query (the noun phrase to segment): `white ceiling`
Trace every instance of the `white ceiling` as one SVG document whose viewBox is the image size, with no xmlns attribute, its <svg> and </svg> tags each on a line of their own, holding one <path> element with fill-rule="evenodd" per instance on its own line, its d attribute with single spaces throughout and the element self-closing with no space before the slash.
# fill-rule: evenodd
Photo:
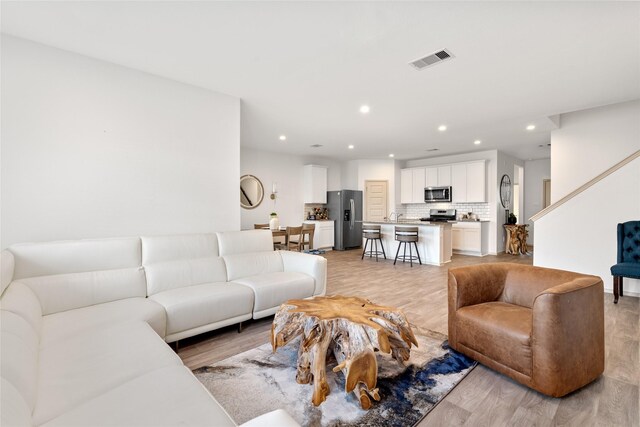
<svg viewBox="0 0 640 427">
<path fill-rule="evenodd" d="M 333 157 L 338 159 L 385 158 L 393 152 L 398 160 L 497 148 L 523 159 L 548 157 L 549 130 L 555 125 L 545 117 L 560 113 L 640 98 L 640 2 L 475 2 L 469 3 L 353 2 L 1 2 L 3 32 L 240 97 L 242 102 L 242 145 L 275 151 Z M 406 63 L 442 48 L 448 48 L 456 58 L 422 71 L 416 71 Z M 365 117 L 358 112 L 360 104 L 371 105 L 371 112 Z M 532 133 L 523 129 L 531 122 L 538 126 Z M 436 131 L 440 123 L 448 126 L 446 133 Z M 278 140 L 280 133 L 287 136 L 285 143 Z M 472 145 L 475 138 L 484 141 L 478 146 Z M 439 148 L 436 153 L 424 151 L 430 148 Z M 323 144 L 322 148 L 309 148 L 313 144 Z"/>
</svg>

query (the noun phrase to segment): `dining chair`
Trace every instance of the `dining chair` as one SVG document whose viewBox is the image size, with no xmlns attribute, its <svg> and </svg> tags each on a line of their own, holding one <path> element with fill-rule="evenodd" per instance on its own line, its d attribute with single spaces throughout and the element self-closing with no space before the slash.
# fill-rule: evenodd
<svg viewBox="0 0 640 427">
<path fill-rule="evenodd" d="M 295 244 L 299 244 L 300 250 L 304 250 L 306 245 L 310 251 L 313 246 L 313 239 L 315 231 L 315 224 L 310 224 L 302 223 L 302 233 L 300 237 L 300 243 L 297 238 L 292 235 L 293 239 L 288 242 Z"/>
<path fill-rule="evenodd" d="M 285 245 L 284 245 L 287 250 L 301 251 L 303 239 L 303 235 L 302 233 L 303 227 L 301 226 L 293 227 L 287 226 L 286 229 Z"/>
</svg>

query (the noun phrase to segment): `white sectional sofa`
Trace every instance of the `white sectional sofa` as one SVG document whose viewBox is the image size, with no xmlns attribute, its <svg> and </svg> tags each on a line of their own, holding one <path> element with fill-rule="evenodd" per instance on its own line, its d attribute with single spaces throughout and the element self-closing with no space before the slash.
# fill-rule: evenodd
<svg viewBox="0 0 640 427">
<path fill-rule="evenodd" d="M 2 252 L 1 261 L 1 426 L 174 425 L 230 426 L 236 425 L 164 341 L 171 342 L 253 318 L 261 318 L 273 313 L 281 303 L 290 298 L 304 298 L 326 293 L 326 259 L 317 256 L 273 250 L 271 232 L 262 230 L 226 233 L 71 241 L 15 245 Z M 246 426 L 290 426 L 297 425 L 285 412 L 278 410 L 250 421 Z"/>
</svg>

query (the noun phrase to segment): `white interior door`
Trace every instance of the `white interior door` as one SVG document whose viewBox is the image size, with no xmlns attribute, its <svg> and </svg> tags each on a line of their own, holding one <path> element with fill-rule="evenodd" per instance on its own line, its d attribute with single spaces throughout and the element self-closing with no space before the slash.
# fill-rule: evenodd
<svg viewBox="0 0 640 427">
<path fill-rule="evenodd" d="M 365 212 L 364 221 L 383 221 L 387 214 L 387 195 L 388 181 L 365 181 Z"/>
</svg>

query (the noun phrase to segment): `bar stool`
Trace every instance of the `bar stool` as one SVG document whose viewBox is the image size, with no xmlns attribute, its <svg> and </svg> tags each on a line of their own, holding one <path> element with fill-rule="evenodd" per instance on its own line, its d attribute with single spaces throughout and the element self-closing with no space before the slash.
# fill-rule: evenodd
<svg viewBox="0 0 640 427">
<path fill-rule="evenodd" d="M 412 267 L 413 260 L 418 260 L 421 265 L 421 261 L 418 250 L 417 243 L 419 239 L 418 232 L 418 227 L 402 226 L 395 226 L 395 240 L 399 242 L 394 264 L 395 265 L 398 259 L 401 259 L 404 263 L 408 258 Z M 402 245 L 404 249 L 403 256 L 398 256 Z M 412 242 L 416 252 L 416 256 L 413 255 L 411 246 Z M 409 246 L 409 256 L 407 257 L 406 253 L 407 245 Z"/>
<path fill-rule="evenodd" d="M 374 254 L 376 258 L 376 263 L 378 260 L 378 256 L 383 255 L 386 260 L 386 256 L 381 238 L 381 225 L 363 224 L 362 229 L 363 233 L 363 237 L 366 239 L 365 242 L 361 259 L 363 259 L 366 254 L 371 258 Z M 378 240 L 380 244 L 381 251 L 378 250 Z M 369 251 L 366 250 L 368 243 L 369 245 Z M 373 249 L 375 244 L 375 250 Z"/>
</svg>

